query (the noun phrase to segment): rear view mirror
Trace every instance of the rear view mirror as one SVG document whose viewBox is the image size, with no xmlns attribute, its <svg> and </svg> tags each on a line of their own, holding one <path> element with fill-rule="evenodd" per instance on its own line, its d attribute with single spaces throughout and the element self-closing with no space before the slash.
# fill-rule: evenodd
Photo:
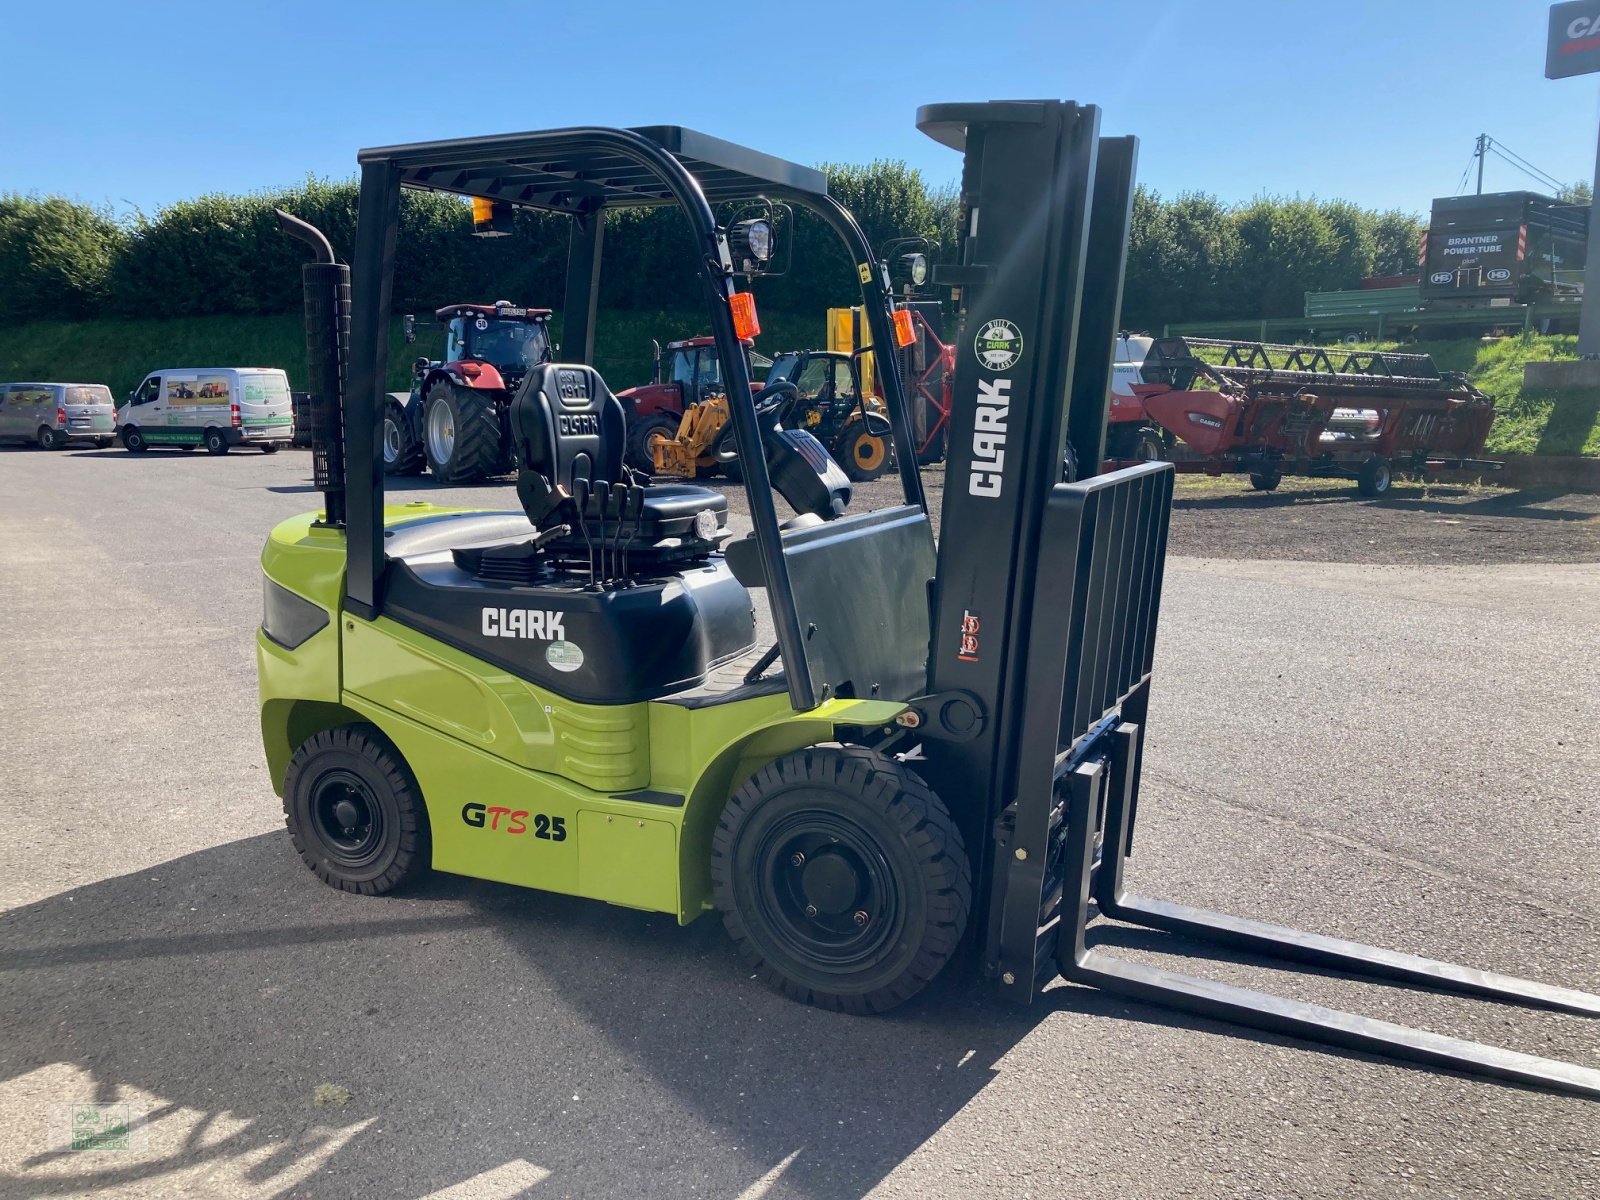
<svg viewBox="0 0 1600 1200">
<path fill-rule="evenodd" d="M 402 327 L 404 338 L 407 344 L 416 342 L 416 320 L 414 314 L 405 314 L 402 318 Z"/>
</svg>

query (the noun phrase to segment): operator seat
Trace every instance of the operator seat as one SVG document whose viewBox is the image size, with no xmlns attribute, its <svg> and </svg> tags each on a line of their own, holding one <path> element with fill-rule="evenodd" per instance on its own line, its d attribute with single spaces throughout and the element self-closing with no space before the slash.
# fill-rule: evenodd
<svg viewBox="0 0 1600 1200">
<path fill-rule="evenodd" d="M 518 458 L 517 492 L 530 522 L 541 532 L 560 524 L 602 530 L 607 519 L 621 519 L 614 504 L 609 507 L 595 485 L 643 492 L 635 501 L 641 524 L 637 538 L 648 542 L 669 534 L 714 532 L 727 508 L 726 496 L 709 489 L 687 484 L 650 485 L 624 465 L 626 419 L 623 406 L 593 367 L 583 364 L 544 363 L 529 370 L 510 407 L 510 427 Z"/>
</svg>

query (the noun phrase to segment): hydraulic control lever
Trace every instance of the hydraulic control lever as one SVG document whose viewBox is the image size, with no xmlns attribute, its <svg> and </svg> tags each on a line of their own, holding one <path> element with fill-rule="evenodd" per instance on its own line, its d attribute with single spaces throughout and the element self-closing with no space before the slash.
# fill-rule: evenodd
<svg viewBox="0 0 1600 1200">
<path fill-rule="evenodd" d="M 593 483 L 596 509 L 600 519 L 600 526 L 597 536 L 599 559 L 599 572 L 603 576 L 606 570 L 605 559 L 605 523 L 611 496 L 611 485 L 606 480 L 598 480 Z M 591 579 L 590 588 L 597 591 L 602 590 L 602 585 L 596 578 L 593 561 L 591 560 Z"/>
<path fill-rule="evenodd" d="M 574 501 L 579 531 L 585 542 L 588 568 L 591 587 L 594 581 L 594 560 L 593 547 L 587 527 L 586 510 L 590 492 L 590 485 L 587 478 L 575 478 L 573 482 L 572 496 Z"/>
</svg>

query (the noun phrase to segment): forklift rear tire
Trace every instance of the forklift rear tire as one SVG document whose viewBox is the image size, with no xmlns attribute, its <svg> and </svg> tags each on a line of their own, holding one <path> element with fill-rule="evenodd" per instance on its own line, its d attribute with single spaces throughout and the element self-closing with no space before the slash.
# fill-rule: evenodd
<svg viewBox="0 0 1600 1200">
<path fill-rule="evenodd" d="M 373 726 L 357 724 L 325 730 L 313 735 L 296 750 L 287 768 L 284 787 L 284 808 L 287 827 L 296 850 L 315 874 L 332 888 L 374 896 L 392 891 L 420 874 L 430 863 L 428 824 L 421 795 L 403 759 Z"/>
<path fill-rule="evenodd" d="M 731 937 L 765 982 L 791 998 L 823 1008 L 860 1014 L 886 1012 L 918 993 L 947 964 L 964 932 L 971 901 L 971 869 L 959 832 L 939 798 L 901 762 L 867 749 L 832 746 L 795 751 L 763 767 L 727 801 L 713 839 L 711 869 L 716 903 Z"/>
<path fill-rule="evenodd" d="M 494 397 L 446 382 L 439 382 L 428 393 L 422 416 L 422 442 L 429 469 L 440 482 L 453 484 L 475 482 L 494 475 L 502 454 L 499 412 Z"/>
<path fill-rule="evenodd" d="M 1276 489 L 1281 481 L 1281 475 L 1274 473 L 1251 473 L 1250 479 L 1251 486 L 1255 491 L 1270 492 Z"/>
<path fill-rule="evenodd" d="M 205 431 L 203 443 L 207 452 L 212 455 L 226 455 L 230 448 L 225 436 L 219 429 L 210 428 Z"/>
<path fill-rule="evenodd" d="M 1384 496 L 1389 492 L 1392 482 L 1392 469 L 1390 463 L 1385 459 L 1375 456 L 1364 461 L 1360 466 L 1357 477 L 1358 493 L 1362 496 L 1372 498 Z"/>
</svg>

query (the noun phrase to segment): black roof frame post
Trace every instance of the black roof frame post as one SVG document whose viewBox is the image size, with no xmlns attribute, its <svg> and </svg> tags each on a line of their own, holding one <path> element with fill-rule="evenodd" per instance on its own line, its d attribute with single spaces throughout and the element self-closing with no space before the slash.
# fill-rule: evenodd
<svg viewBox="0 0 1600 1200">
<path fill-rule="evenodd" d="M 962 286 L 963 323 L 956 365 L 929 658 L 929 693 L 967 692 L 983 717 L 978 734 L 963 741 L 929 741 L 924 748 L 968 846 L 987 846 L 1002 802 L 1013 790 L 1027 645 L 1026 602 L 1031 595 L 1041 516 L 1050 489 L 1061 481 L 1066 399 L 1070 392 L 1097 154 L 1098 109 L 1059 101 L 929 105 L 918 111 L 917 126 L 937 140 L 964 152 L 962 261 L 957 269 L 935 267 L 935 281 Z M 1020 354 L 1010 363 L 994 369 L 980 362 L 974 340 L 994 321 L 1004 322 L 1021 336 Z M 976 928 L 985 923 L 991 868 L 981 855 L 975 863 Z"/>
<path fill-rule="evenodd" d="M 593 365 L 599 286 L 604 239 L 605 207 L 601 205 L 572 217 L 569 238 L 569 251 L 563 319 L 563 361 Z"/>
<path fill-rule="evenodd" d="M 387 371 L 394 258 L 398 232 L 400 176 L 387 162 L 363 163 L 359 191 L 357 239 L 352 276 L 352 310 L 350 356 L 344 414 L 347 515 L 346 608 L 368 620 L 377 616 L 381 608 L 379 586 L 384 565 L 383 542 L 384 476 L 381 467 L 379 419 Z"/>
<path fill-rule="evenodd" d="M 378 445 L 380 408 L 386 369 L 399 192 L 404 187 L 494 200 L 574 217 L 569 246 L 563 358 L 592 363 L 605 209 L 616 207 L 678 205 L 689 222 L 716 347 L 727 373 L 731 416 L 739 445 L 761 445 L 743 347 L 735 332 L 729 300 L 736 290 L 731 256 L 711 205 L 759 195 L 780 196 L 814 211 L 843 239 L 861 275 L 861 292 L 876 345 L 894 346 L 888 277 L 851 214 L 829 196 L 822 173 L 678 126 L 631 128 L 585 127 L 374 148 L 359 152 L 362 179 L 353 286 L 351 358 L 346 393 L 346 477 L 349 496 L 347 606 L 369 620 L 382 610 L 384 482 Z M 766 464 L 757 454 L 744 463 L 744 481 L 792 705 L 803 712 L 818 705 Z M 879 356 L 906 503 L 926 511 L 902 385 L 891 354 Z"/>
</svg>

